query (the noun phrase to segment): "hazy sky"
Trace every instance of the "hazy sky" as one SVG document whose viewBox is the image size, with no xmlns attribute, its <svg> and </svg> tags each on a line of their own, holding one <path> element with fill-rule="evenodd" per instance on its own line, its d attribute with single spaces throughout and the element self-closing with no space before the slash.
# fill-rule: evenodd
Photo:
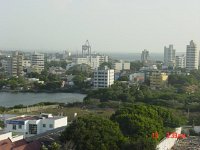
<svg viewBox="0 0 200 150">
<path fill-rule="evenodd" d="M 86 39 L 90 41 L 93 51 L 112 52 L 140 52 L 144 49 L 147 49 L 151 52 L 163 52 L 163 48 L 165 45 L 174 44 L 175 49 L 178 51 L 185 51 L 187 45 L 192 38 L 200 48 L 200 0 L 0 0 L 0 49 L 19 49 L 62 50 L 67 49 L 73 51 L 81 50 L 81 45 L 85 43 Z"/>
</svg>

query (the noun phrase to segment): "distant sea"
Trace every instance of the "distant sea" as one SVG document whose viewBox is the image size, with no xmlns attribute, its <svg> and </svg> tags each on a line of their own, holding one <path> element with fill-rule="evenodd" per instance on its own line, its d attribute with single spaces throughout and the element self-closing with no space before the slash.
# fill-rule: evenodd
<svg viewBox="0 0 200 150">
<path fill-rule="evenodd" d="M 109 56 L 110 58 L 120 60 L 130 61 L 134 61 L 141 60 L 141 53 L 103 53 Z M 150 53 L 150 59 L 156 61 L 163 61 L 164 57 L 164 53 Z M 184 54 L 184 52 L 177 52 L 176 55 L 178 56 Z"/>
</svg>

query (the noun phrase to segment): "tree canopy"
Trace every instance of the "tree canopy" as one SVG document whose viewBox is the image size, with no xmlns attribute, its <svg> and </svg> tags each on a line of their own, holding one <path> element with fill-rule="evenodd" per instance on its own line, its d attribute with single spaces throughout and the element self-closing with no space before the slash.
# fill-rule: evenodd
<svg viewBox="0 0 200 150">
<path fill-rule="evenodd" d="M 143 149 L 155 149 L 156 143 L 162 139 L 165 135 L 167 131 L 171 130 L 176 127 L 178 127 L 184 122 L 180 118 L 175 116 L 172 112 L 166 109 L 157 106 L 145 105 L 130 105 L 122 107 L 118 110 L 112 115 L 111 120 L 112 120 L 118 123 L 123 134 L 130 139 L 128 146 L 132 145 L 132 149 L 137 149 L 138 145 L 140 148 L 143 142 Z M 153 133 L 158 133 L 158 136 L 159 135 L 157 139 L 153 139 L 152 136 Z M 147 144 L 146 147 L 144 144 Z"/>
<path fill-rule="evenodd" d="M 125 140 L 120 130 L 118 125 L 107 119 L 91 115 L 87 115 L 89 116 L 80 117 L 67 127 L 65 131 L 62 133 L 61 137 L 61 141 L 65 142 L 68 141 L 72 140 L 75 144 L 77 150 L 105 150 L 115 150 L 120 149 Z"/>
</svg>

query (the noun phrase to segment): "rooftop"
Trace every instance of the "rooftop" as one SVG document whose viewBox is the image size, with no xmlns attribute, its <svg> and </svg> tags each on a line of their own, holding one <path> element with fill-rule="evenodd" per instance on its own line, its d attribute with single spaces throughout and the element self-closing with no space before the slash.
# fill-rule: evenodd
<svg viewBox="0 0 200 150">
<path fill-rule="evenodd" d="M 58 119 L 63 117 L 65 116 L 53 116 L 50 114 L 41 114 L 36 116 L 35 114 L 34 116 L 30 115 L 25 115 L 14 117 L 7 120 L 14 121 L 20 121 L 33 120 L 37 120 L 45 118 L 46 119 Z"/>
</svg>

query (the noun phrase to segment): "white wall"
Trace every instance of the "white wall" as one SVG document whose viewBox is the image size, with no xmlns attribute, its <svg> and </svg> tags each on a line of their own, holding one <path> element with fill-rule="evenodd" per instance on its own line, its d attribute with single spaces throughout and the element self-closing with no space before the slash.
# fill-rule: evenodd
<svg viewBox="0 0 200 150">
<path fill-rule="evenodd" d="M 12 137 L 11 140 L 13 142 L 14 142 L 24 139 L 24 136 L 23 135 L 19 135 L 19 136 Z"/>
<path fill-rule="evenodd" d="M 0 134 L 0 141 L 10 138 L 11 140 L 12 136 L 12 132 L 7 132 L 9 133 Z"/>
<path fill-rule="evenodd" d="M 46 131 L 54 129 L 54 126 L 55 120 L 53 119 L 49 119 L 47 118 L 41 121 L 41 127 L 40 125 L 41 130 L 41 134 L 43 132 L 47 132 Z M 52 124 L 53 126 L 53 128 L 50 128 L 50 124 Z M 46 127 L 43 127 L 43 124 L 46 124 Z"/>
<path fill-rule="evenodd" d="M 10 132 L 14 132 L 19 133 L 25 136 L 25 135 L 27 131 L 25 130 L 29 129 L 27 127 L 27 120 L 26 122 L 25 120 L 24 125 L 23 124 L 21 129 L 19 129 L 19 125 L 16 125 L 16 130 L 13 130 L 13 124 L 6 124 L 6 126 L 5 131 Z"/>
<path fill-rule="evenodd" d="M 67 126 L 67 117 L 66 117 L 59 119 L 55 120 L 54 128 L 62 127 L 63 126 Z"/>
<path fill-rule="evenodd" d="M 156 149 L 159 150 L 169 150 L 173 147 L 177 140 L 177 138 L 166 138 L 166 137 L 157 145 Z M 175 132 L 178 134 L 182 134 L 181 133 L 182 128 L 180 127 L 181 128 L 176 128 Z"/>
<path fill-rule="evenodd" d="M 194 130 L 196 133 L 200 133 L 200 126 L 194 126 Z"/>
<path fill-rule="evenodd" d="M 14 137 L 12 137 L 12 132 L 6 132 L 8 133 L 0 134 L 0 141 L 4 140 L 9 138 L 12 142 L 18 141 L 23 139 L 25 137 L 22 135 L 18 135 Z"/>
</svg>

